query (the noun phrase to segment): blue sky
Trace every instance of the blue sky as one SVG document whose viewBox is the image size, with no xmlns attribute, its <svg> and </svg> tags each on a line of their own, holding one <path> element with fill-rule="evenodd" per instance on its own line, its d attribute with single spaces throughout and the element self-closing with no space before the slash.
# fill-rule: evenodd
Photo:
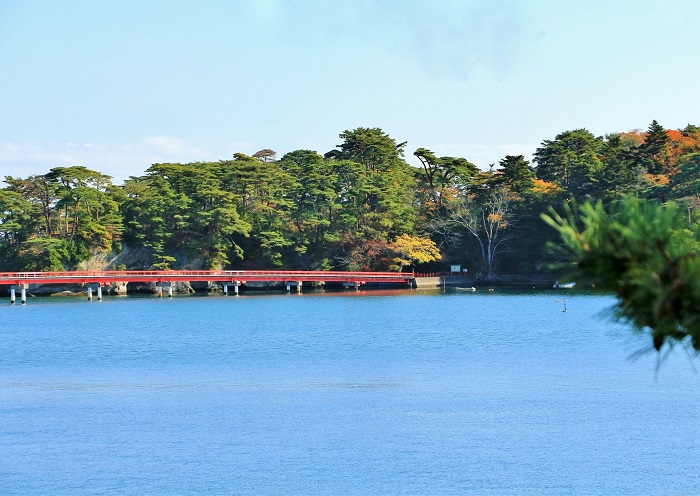
<svg viewBox="0 0 700 496">
<path fill-rule="evenodd" d="M 182 1 L 174 0 L 0 0 L 0 177 L 41 174 L 56 166 L 82 165 L 113 176 L 117 184 L 131 175 L 141 175 L 152 163 L 217 160 L 270 147 L 281 154 L 298 149 L 311 149 L 323 154 L 339 144 L 342 130 L 378 126 L 398 141 L 407 141 L 407 159 L 418 146 L 428 148 L 440 155 L 463 156 L 484 169 L 509 154 L 531 155 L 540 142 L 566 130 L 584 127 L 597 135 L 648 127 L 653 118 L 669 129 L 700 123 L 700 67 L 697 49 L 697 27 L 700 23 L 700 0 L 515 1 L 499 0 L 335 0 Z"/>
</svg>

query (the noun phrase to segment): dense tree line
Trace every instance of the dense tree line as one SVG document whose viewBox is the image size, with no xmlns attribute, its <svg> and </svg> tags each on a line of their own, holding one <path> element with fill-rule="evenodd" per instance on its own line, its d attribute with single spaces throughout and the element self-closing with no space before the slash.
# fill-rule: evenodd
<svg viewBox="0 0 700 496">
<path fill-rule="evenodd" d="M 666 130 L 654 120 L 647 130 L 596 136 L 585 129 L 569 130 L 541 143 L 531 164 L 522 156 L 507 156 L 484 172 L 462 157 L 439 157 L 425 147 L 414 152 L 422 167 L 412 167 L 405 161 L 405 146 L 378 128 L 360 128 L 340 133 L 341 144 L 324 155 L 308 150 L 295 150 L 279 158 L 272 149 L 263 149 L 252 156 L 236 153 L 229 161 L 153 164 L 142 176 L 129 178 L 122 186 L 113 185 L 109 176 L 82 166 L 52 168 L 45 174 L 23 178 L 5 177 L 6 186 L 0 192 L 0 271 L 76 269 L 98 253 L 113 261 L 109 268 L 266 268 L 360 270 L 443 270 L 450 263 L 462 264 L 485 280 L 494 280 L 501 274 L 545 272 L 556 256 L 547 251 L 548 242 L 556 241 L 559 233 L 540 219 L 544 211 L 562 212 L 562 205 L 572 202 L 599 201 L 602 206 L 614 205 L 629 196 L 659 202 L 676 200 L 686 207 L 690 220 L 700 194 L 700 128 L 690 125 L 681 130 Z M 142 256 L 125 267 L 119 253 L 138 248 Z"/>
</svg>

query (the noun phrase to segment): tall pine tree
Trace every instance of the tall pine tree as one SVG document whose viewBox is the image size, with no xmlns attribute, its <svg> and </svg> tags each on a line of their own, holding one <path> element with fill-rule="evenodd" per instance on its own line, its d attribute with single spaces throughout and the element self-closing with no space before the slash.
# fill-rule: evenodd
<svg viewBox="0 0 700 496">
<path fill-rule="evenodd" d="M 640 146 L 640 155 L 641 163 L 650 174 L 662 174 L 668 172 L 669 164 L 669 152 L 670 140 L 664 128 L 654 119 L 649 128 L 643 144 Z"/>
</svg>

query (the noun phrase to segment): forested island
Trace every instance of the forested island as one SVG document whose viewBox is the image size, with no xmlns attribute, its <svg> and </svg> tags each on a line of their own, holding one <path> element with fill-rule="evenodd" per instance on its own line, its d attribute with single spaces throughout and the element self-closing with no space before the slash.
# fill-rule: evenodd
<svg viewBox="0 0 700 496">
<path fill-rule="evenodd" d="M 46 173 L 23 178 L 5 176 L 6 187 L 0 190 L 0 271 L 43 271 L 85 269 L 207 269 L 390 270 L 443 271 L 459 263 L 482 281 L 497 281 L 500 274 L 546 274 L 559 256 L 547 247 L 560 242 L 560 233 L 542 219 L 542 213 L 565 215 L 566 205 L 600 202 L 603 209 L 629 197 L 661 203 L 673 200 L 681 206 L 689 223 L 695 226 L 700 186 L 700 128 L 691 124 L 681 130 L 667 130 L 654 120 L 648 129 L 597 136 L 585 129 L 573 129 L 542 142 L 530 164 L 523 156 L 508 155 L 484 172 L 464 157 L 437 156 L 427 147 L 412 152 L 422 166 L 410 166 L 405 159 L 406 147 L 379 128 L 358 128 L 340 133 L 341 144 L 323 155 L 311 150 L 297 150 L 278 157 L 273 149 L 263 149 L 250 156 L 240 153 L 219 162 L 158 163 L 120 185 L 112 184 L 110 176 L 81 165 L 50 168 Z"/>
</svg>

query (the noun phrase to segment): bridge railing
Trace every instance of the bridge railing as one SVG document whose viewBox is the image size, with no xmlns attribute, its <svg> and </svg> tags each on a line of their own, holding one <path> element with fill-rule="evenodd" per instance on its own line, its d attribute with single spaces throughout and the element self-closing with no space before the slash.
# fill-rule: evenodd
<svg viewBox="0 0 700 496">
<path fill-rule="evenodd" d="M 460 274 L 455 274 L 448 272 L 442 271 L 444 272 L 437 272 L 419 273 L 417 272 L 413 275 L 417 278 L 430 277 L 442 277 L 458 275 Z"/>
<path fill-rule="evenodd" d="M 8 272 L 0 273 L 0 284 L 43 283 L 48 283 L 52 281 L 69 282 L 100 281 L 142 281 L 147 280 L 158 281 L 177 280 L 181 281 L 194 280 L 255 280 L 260 281 L 264 280 L 277 281 L 283 280 L 298 281 L 344 280 L 351 281 L 391 280 L 410 281 L 416 276 L 412 273 L 386 272 L 321 271 L 283 271 L 261 270 L 201 270 L 131 271 L 75 271 L 53 272 Z"/>
</svg>

